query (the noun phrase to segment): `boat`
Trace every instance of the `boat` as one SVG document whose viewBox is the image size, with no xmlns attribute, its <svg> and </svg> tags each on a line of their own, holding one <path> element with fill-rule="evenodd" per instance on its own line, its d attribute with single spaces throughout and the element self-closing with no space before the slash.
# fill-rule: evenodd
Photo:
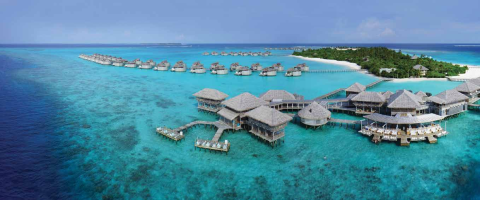
<svg viewBox="0 0 480 200">
<path fill-rule="evenodd" d="M 242 76 L 248 76 L 252 74 L 252 71 L 247 67 L 246 67 L 241 66 L 237 67 L 237 72 L 236 70 L 235 75 Z"/>
<path fill-rule="evenodd" d="M 124 66 L 125 62 L 124 60 L 118 59 L 116 60 L 111 64 L 114 66 L 120 67 Z"/>
<path fill-rule="evenodd" d="M 186 64 L 182 61 L 178 61 L 171 69 L 172 72 L 185 72 L 187 69 Z"/>
<path fill-rule="evenodd" d="M 223 66 L 225 65 L 219 65 L 221 64 L 217 65 L 212 69 L 211 74 L 215 74 L 220 75 L 228 74 L 228 70 Z"/>
<path fill-rule="evenodd" d="M 277 70 L 273 67 L 268 67 L 264 69 L 263 69 L 260 74 L 260 76 L 276 76 L 277 74 Z"/>
<path fill-rule="evenodd" d="M 212 71 L 218 64 L 219 66 L 219 62 L 215 62 L 211 64 L 209 70 Z"/>
<path fill-rule="evenodd" d="M 297 77 L 302 75 L 302 72 L 300 67 L 294 67 L 289 69 L 288 69 L 285 74 L 285 76 L 290 77 Z"/>
<path fill-rule="evenodd" d="M 170 68 L 170 62 L 169 64 L 167 60 L 165 60 L 160 63 L 155 66 L 157 67 L 154 67 L 154 70 L 159 71 L 168 71 L 169 66 Z"/>
<path fill-rule="evenodd" d="M 156 62 L 150 59 L 150 60 L 147 61 L 153 68 L 156 64 Z"/>
<path fill-rule="evenodd" d="M 223 56 L 227 56 L 229 54 L 224 51 L 222 51 L 221 54 Z"/>
<path fill-rule="evenodd" d="M 134 61 L 136 65 L 141 65 L 142 63 L 143 62 L 139 59 L 135 59 Z"/>
<path fill-rule="evenodd" d="M 193 73 L 199 74 L 206 73 L 206 69 L 205 69 L 204 65 L 199 63 L 200 64 L 195 65 L 191 67 L 190 72 Z"/>
<path fill-rule="evenodd" d="M 280 72 L 284 71 L 284 67 L 280 64 L 282 63 L 277 63 L 271 66 L 277 71 Z"/>
<path fill-rule="evenodd" d="M 131 68 L 136 68 L 136 66 L 137 66 L 135 61 L 131 61 L 133 62 L 127 62 L 124 66 L 124 67 Z"/>
<path fill-rule="evenodd" d="M 142 69 L 151 69 L 153 66 L 149 63 L 151 62 L 144 62 L 137 68 Z"/>
<path fill-rule="evenodd" d="M 255 64 L 252 64 L 250 69 L 253 71 L 261 71 L 263 67 L 258 63 L 253 63 Z"/>
<path fill-rule="evenodd" d="M 309 71 L 309 66 L 305 63 L 301 63 L 303 64 L 298 64 L 296 67 L 300 68 L 301 71 Z"/>
<path fill-rule="evenodd" d="M 204 52 L 202 55 L 207 56 L 211 54 L 208 52 Z"/>
<path fill-rule="evenodd" d="M 220 55 L 217 53 L 219 52 L 214 51 L 211 53 L 211 55 L 216 56 Z"/>
<path fill-rule="evenodd" d="M 241 67 L 237 61 L 236 63 L 232 63 L 230 66 L 230 71 L 236 71 L 238 67 Z"/>
</svg>

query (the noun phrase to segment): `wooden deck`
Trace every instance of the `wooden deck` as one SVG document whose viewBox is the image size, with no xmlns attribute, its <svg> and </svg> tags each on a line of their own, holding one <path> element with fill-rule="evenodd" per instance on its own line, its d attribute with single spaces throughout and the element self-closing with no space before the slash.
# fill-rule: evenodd
<svg viewBox="0 0 480 200">
<path fill-rule="evenodd" d="M 183 133 L 176 132 L 173 130 L 166 127 L 158 127 L 156 130 L 157 134 L 158 134 L 173 140 L 176 141 L 182 140 L 184 137 Z"/>
<path fill-rule="evenodd" d="M 367 70 L 363 69 L 346 69 L 344 70 L 315 70 L 303 71 L 306 73 L 337 73 L 354 72 L 367 72 Z"/>
<path fill-rule="evenodd" d="M 379 143 L 383 141 L 393 141 L 398 142 L 400 139 L 400 145 L 403 146 L 409 146 L 411 142 L 422 141 L 427 141 L 430 143 L 437 143 L 437 138 L 442 137 L 448 134 L 448 132 L 443 133 L 443 130 L 439 130 L 439 131 L 426 134 L 418 135 L 408 135 L 403 131 L 399 130 L 397 135 L 386 135 L 382 133 L 373 132 L 369 132 L 364 129 L 358 131 L 363 134 L 368 136 L 372 136 L 373 134 L 372 141 L 372 142 L 377 143 Z"/>
<path fill-rule="evenodd" d="M 217 142 L 209 140 L 197 139 L 196 140 L 194 145 L 196 149 L 197 148 L 213 151 L 228 152 L 230 148 L 230 143 L 222 142 Z"/>
<path fill-rule="evenodd" d="M 315 101 L 323 99 L 329 98 L 329 97 L 339 93 L 345 90 L 345 88 L 342 88 L 335 90 L 324 95 L 322 95 L 318 97 L 317 97 L 314 99 Z"/>
</svg>

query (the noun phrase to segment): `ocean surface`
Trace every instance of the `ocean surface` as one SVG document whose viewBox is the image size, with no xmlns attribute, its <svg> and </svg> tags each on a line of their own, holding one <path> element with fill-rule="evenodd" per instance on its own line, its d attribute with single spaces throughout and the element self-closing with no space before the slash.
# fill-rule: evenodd
<svg viewBox="0 0 480 200">
<path fill-rule="evenodd" d="M 198 112 L 192 94 L 206 87 L 217 89 L 233 96 L 246 92 L 258 95 L 270 89 L 280 89 L 303 95 L 310 99 L 357 82 L 364 84 L 374 82 L 377 78 L 361 73 L 305 73 L 300 77 L 286 77 L 280 74 L 275 77 L 261 77 L 256 73 L 247 77 L 236 76 L 232 73 L 222 76 L 206 74 L 175 73 L 104 66 L 78 58 L 79 54 L 101 53 L 125 58 L 161 61 L 167 59 L 171 64 L 182 59 L 190 67 L 193 62 L 200 61 L 207 67 L 216 60 L 227 67 L 234 62 L 249 66 L 257 62 L 266 67 L 280 61 L 287 69 L 305 61 L 312 69 L 342 69 L 342 66 L 307 61 L 289 56 L 293 51 L 273 50 L 270 57 L 201 56 L 203 51 L 264 51 L 264 47 L 306 46 L 311 47 L 338 46 L 384 46 L 411 54 L 424 54 L 440 60 L 463 64 L 480 65 L 480 45 L 470 44 L 189 44 L 178 46 L 133 45 L 59 45 L 0 45 L 0 199 L 248 199 L 480 199 L 480 112 L 469 111 L 447 121 L 448 136 L 440 138 L 437 144 L 413 143 L 408 147 L 401 147 L 394 143 L 386 142 L 377 145 L 354 130 L 327 126 L 321 129 L 307 130 L 291 122 L 286 129 L 285 143 L 275 148 L 258 141 L 245 131 L 224 134 L 220 140 L 229 140 L 232 145 L 228 155 L 195 150 L 193 145 L 196 138 L 210 139 L 215 134 L 213 129 L 197 128 L 188 132 L 184 141 L 176 144 L 155 134 L 155 128 L 159 126 L 177 127 L 195 120 L 217 120 L 214 115 Z M 434 81 L 400 83 L 385 82 L 373 87 L 372 91 L 407 89 L 415 92 L 420 90 L 434 94 L 459 86 L 460 82 Z M 357 117 L 334 113 L 335 118 L 356 119 Z"/>
</svg>

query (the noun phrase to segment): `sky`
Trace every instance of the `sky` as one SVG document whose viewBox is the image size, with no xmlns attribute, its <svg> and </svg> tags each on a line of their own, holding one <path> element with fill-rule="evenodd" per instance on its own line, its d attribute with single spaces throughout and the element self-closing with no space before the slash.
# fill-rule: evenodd
<svg viewBox="0 0 480 200">
<path fill-rule="evenodd" d="M 132 0 L 128 1 L 120 0 L 0 0 L 0 43 L 162 43 L 167 42 L 190 43 L 480 43 L 480 0 L 462 0 L 458 1 L 444 0 L 395 0 L 349 0 L 293 0 L 288 1 L 272 0 L 238 0 L 234 1 L 224 0 Z"/>
</svg>

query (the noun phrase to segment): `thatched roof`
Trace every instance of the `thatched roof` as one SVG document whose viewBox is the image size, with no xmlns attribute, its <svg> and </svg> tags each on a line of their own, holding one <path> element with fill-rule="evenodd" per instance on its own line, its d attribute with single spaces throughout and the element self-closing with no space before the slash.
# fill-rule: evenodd
<svg viewBox="0 0 480 200">
<path fill-rule="evenodd" d="M 298 112 L 298 116 L 301 118 L 305 119 L 318 120 L 328 118 L 332 117 L 331 116 L 331 112 L 316 102 L 314 101 L 309 105 Z"/>
<path fill-rule="evenodd" d="M 193 96 L 200 98 L 216 100 L 223 100 L 227 98 L 228 96 L 228 95 L 215 89 L 214 89 L 207 88 L 203 89 L 198 92 L 193 94 Z"/>
<path fill-rule="evenodd" d="M 413 69 L 418 70 L 424 71 L 428 71 L 429 69 L 423 66 L 418 64 L 418 65 L 413 66 Z"/>
<path fill-rule="evenodd" d="M 427 123 L 442 120 L 444 117 L 434 114 L 427 114 L 416 116 L 412 116 L 410 115 L 406 117 L 403 117 L 399 115 L 394 116 L 378 114 L 379 113 L 375 113 L 370 115 L 364 116 L 364 118 L 378 122 L 386 123 L 391 124 L 414 124 Z"/>
<path fill-rule="evenodd" d="M 475 92 L 479 90 L 480 90 L 480 86 L 478 86 L 471 82 L 466 82 L 456 87 L 455 89 L 460 92 L 468 93 Z"/>
<path fill-rule="evenodd" d="M 472 79 L 467 81 L 467 82 L 472 83 L 478 86 L 480 86 L 480 77 L 478 78 Z"/>
<path fill-rule="evenodd" d="M 269 107 L 263 106 L 261 106 L 257 108 L 246 113 L 245 116 L 246 116 L 261 122 L 273 127 L 273 126 L 277 126 L 288 122 L 293 118 L 288 115 L 276 110 Z"/>
<path fill-rule="evenodd" d="M 375 92 L 363 91 L 351 99 L 351 101 L 371 102 L 377 103 L 381 103 L 386 101 L 385 97 L 381 94 L 377 92 Z"/>
<path fill-rule="evenodd" d="M 419 91 L 415 93 L 416 96 L 421 98 L 426 97 L 427 97 L 427 94 L 426 93 L 422 91 Z"/>
<path fill-rule="evenodd" d="M 359 93 L 362 92 L 366 90 L 366 86 L 363 85 L 357 82 L 353 84 L 344 90 L 347 92 L 355 92 Z"/>
<path fill-rule="evenodd" d="M 262 105 L 268 105 L 269 103 L 247 92 L 246 92 L 227 100 L 223 101 L 222 104 L 238 112 L 241 112 L 249 110 L 258 107 Z"/>
<path fill-rule="evenodd" d="M 423 102 L 423 100 L 409 91 L 405 90 L 399 90 L 389 98 L 388 104 L 387 108 L 416 108 L 414 109 L 421 107 L 420 101 L 421 102 Z"/>
<path fill-rule="evenodd" d="M 439 104 L 449 104 L 467 100 L 470 98 L 468 97 L 454 89 L 451 90 L 447 90 L 429 98 L 432 102 Z"/>
<path fill-rule="evenodd" d="M 387 92 L 383 92 L 382 95 L 386 98 L 384 99 L 389 99 L 391 95 L 392 95 L 394 94 L 390 91 L 385 91 Z"/>
<path fill-rule="evenodd" d="M 259 96 L 260 98 L 266 101 L 271 101 L 274 99 L 290 100 L 294 100 L 296 99 L 294 95 L 284 90 L 268 90 L 268 91 L 264 93 Z"/>
<path fill-rule="evenodd" d="M 229 120 L 232 120 L 236 118 L 239 114 L 227 108 L 222 108 L 221 110 L 217 112 L 217 114 Z"/>
</svg>

